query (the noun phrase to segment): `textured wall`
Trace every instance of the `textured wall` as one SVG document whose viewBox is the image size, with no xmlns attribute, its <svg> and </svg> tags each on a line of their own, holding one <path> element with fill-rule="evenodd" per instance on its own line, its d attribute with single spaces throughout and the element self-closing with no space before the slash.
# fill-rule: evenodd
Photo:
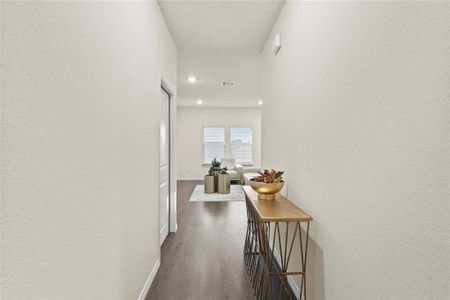
<svg viewBox="0 0 450 300">
<path fill-rule="evenodd" d="M 260 166 L 261 160 L 261 108 L 200 108 L 178 107 L 177 114 L 177 164 L 178 178 L 183 179 L 202 178 L 207 172 L 210 167 L 202 166 L 203 146 L 202 148 L 203 134 L 203 127 L 212 126 L 222 126 L 226 127 L 235 126 L 247 126 L 253 128 L 253 157 L 255 166 Z M 226 131 L 226 138 L 229 136 Z M 228 148 L 225 153 L 229 152 Z"/>
<path fill-rule="evenodd" d="M 161 73 L 176 87 L 176 49 L 166 28 L 156 2 L 55 2 L 2 2 L 1 18 L 2 26 L 2 66 L 2 140 L 1 265 L 1 299 L 37 298 L 44 299 L 81 298 L 136 299 L 159 256 L 158 210 L 159 116 L 160 80 Z"/>
<path fill-rule="evenodd" d="M 315 217 L 312 227 L 308 290 L 312 299 L 449 299 L 450 243 L 449 205 L 450 191 L 450 2 L 287 2 L 281 13 L 263 52 L 262 96 L 265 103 L 262 116 L 263 166 L 284 169 L 289 183 L 289 198 Z M 271 53 L 272 37 L 281 32 L 282 47 L 277 57 Z"/>
</svg>

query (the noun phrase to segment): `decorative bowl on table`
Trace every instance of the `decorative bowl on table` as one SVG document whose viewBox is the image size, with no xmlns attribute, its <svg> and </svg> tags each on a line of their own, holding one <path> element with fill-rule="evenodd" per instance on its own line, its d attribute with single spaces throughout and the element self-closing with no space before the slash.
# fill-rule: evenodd
<svg viewBox="0 0 450 300">
<path fill-rule="evenodd" d="M 250 185 L 258 194 L 258 200 L 275 200 L 275 194 L 279 192 L 283 188 L 284 184 L 282 177 L 283 171 L 277 171 L 272 169 L 271 171 L 267 170 L 261 171 L 263 172 L 259 172 L 258 171 L 259 175 L 250 179 Z"/>
<path fill-rule="evenodd" d="M 258 182 L 251 180 L 250 181 L 250 185 L 258 194 L 258 199 L 263 200 L 274 200 L 275 198 L 275 194 L 279 192 L 283 188 L 284 184 L 284 182 L 274 183 L 266 183 Z"/>
</svg>

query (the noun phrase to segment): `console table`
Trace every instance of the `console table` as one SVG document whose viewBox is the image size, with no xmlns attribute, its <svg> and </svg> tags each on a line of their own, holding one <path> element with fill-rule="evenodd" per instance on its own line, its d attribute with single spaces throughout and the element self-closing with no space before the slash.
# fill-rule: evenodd
<svg viewBox="0 0 450 300">
<path fill-rule="evenodd" d="M 280 194 L 276 195 L 275 200 L 258 200 L 258 194 L 249 186 L 242 186 L 246 196 L 247 218 L 247 230 L 244 248 L 244 259 L 251 281 L 257 299 L 289 299 L 293 297 L 289 287 L 288 276 L 300 276 L 300 298 L 306 300 L 306 267 L 309 232 L 309 225 L 313 218 Z M 299 243 L 300 253 L 301 258 L 298 268 L 289 268 L 294 243 Z M 286 226 L 285 233 L 281 235 L 280 226 L 283 222 Z M 293 226 L 293 232 L 289 233 L 289 227 Z M 300 223 L 305 223 L 305 228 L 301 227 Z M 274 279 L 278 279 L 276 284 Z"/>
</svg>

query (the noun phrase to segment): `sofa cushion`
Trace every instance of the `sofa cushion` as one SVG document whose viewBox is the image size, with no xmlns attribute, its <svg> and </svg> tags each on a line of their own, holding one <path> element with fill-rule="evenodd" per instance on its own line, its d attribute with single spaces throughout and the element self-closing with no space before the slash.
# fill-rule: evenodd
<svg viewBox="0 0 450 300">
<path fill-rule="evenodd" d="M 235 163 L 235 159 L 233 158 L 222 158 L 221 161 L 221 167 L 227 167 L 228 170 L 235 170 L 236 165 Z"/>
</svg>

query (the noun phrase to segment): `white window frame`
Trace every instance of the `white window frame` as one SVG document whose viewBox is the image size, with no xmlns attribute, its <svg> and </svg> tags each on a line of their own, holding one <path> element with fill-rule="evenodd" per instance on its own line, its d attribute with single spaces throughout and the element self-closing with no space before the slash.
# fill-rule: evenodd
<svg viewBox="0 0 450 300">
<path fill-rule="evenodd" d="M 249 166 L 253 165 L 254 156 L 253 137 L 253 128 L 249 126 L 230 126 L 228 129 L 229 134 L 229 138 L 228 139 L 229 145 L 230 155 L 236 159 L 236 164 L 239 164 Z M 232 133 L 232 129 L 234 128 L 245 128 L 250 129 L 251 136 L 250 143 L 250 152 L 251 158 L 250 156 L 250 161 L 239 161 L 233 154 L 233 148 Z"/>
<path fill-rule="evenodd" d="M 209 165 L 214 157 L 220 161 L 224 156 L 225 158 L 225 149 L 227 141 L 226 137 L 227 133 L 226 127 L 224 126 L 206 126 L 202 127 L 202 165 Z M 222 128 L 223 130 L 223 147 L 222 154 L 217 156 L 214 156 L 213 158 L 209 159 L 205 159 L 206 155 L 205 150 L 205 129 L 207 129 L 208 128 Z"/>
</svg>

